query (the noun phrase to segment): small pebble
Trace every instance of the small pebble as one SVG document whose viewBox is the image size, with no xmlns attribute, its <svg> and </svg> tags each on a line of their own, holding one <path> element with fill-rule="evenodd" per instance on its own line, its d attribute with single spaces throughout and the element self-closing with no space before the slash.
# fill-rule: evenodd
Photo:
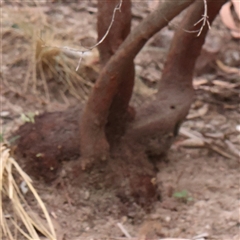
<svg viewBox="0 0 240 240">
<path fill-rule="evenodd" d="M 170 222 L 171 221 L 171 217 L 169 216 L 168 215 L 165 219 L 166 222 Z"/>
<path fill-rule="evenodd" d="M 23 194 L 26 194 L 28 191 L 29 190 L 27 185 L 25 181 L 22 181 L 20 185 L 20 188 Z"/>
<path fill-rule="evenodd" d="M 6 111 L 2 111 L 1 113 L 0 111 L 0 117 L 4 117 L 2 118 L 9 116 L 10 112 Z"/>
<path fill-rule="evenodd" d="M 240 132 L 240 125 L 237 125 L 236 128 L 237 131 Z"/>
<path fill-rule="evenodd" d="M 84 200 L 88 200 L 90 196 L 90 192 L 89 191 L 85 191 L 84 196 Z"/>
<path fill-rule="evenodd" d="M 127 216 L 123 216 L 121 220 L 122 225 L 123 224 L 126 223 L 128 219 Z"/>
</svg>

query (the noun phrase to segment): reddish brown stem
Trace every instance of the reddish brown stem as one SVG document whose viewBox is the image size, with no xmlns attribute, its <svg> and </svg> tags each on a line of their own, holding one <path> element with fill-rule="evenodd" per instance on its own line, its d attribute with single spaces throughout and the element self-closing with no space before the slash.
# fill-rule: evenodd
<svg viewBox="0 0 240 240">
<path fill-rule="evenodd" d="M 131 0 L 123 0 L 121 8 L 121 12 L 117 11 L 116 12 L 113 24 L 109 32 L 104 40 L 98 47 L 99 52 L 100 56 L 100 62 L 103 67 L 113 54 L 114 54 L 130 32 L 131 24 Z M 97 21 L 98 37 L 98 41 L 100 41 L 106 33 L 109 27 L 112 20 L 114 10 L 121 0 L 116 0 L 106 1 L 98 0 L 98 17 Z"/>
<path fill-rule="evenodd" d="M 179 87 L 179 85 L 184 86 L 184 84 L 191 86 L 192 82 L 192 78 L 195 64 L 197 58 L 200 54 L 202 46 L 204 43 L 206 35 L 209 29 L 207 24 L 204 26 L 200 36 L 197 36 L 201 27 L 203 22 L 199 22 L 195 27 L 194 25 L 201 19 L 204 12 L 204 6 L 203 1 L 198 1 L 192 5 L 183 20 L 171 43 L 171 47 L 167 58 L 161 80 L 159 86 L 159 92 L 164 91 L 165 84 L 162 88 L 162 83 L 172 84 L 175 86 Z M 208 20 L 210 25 L 218 13 L 221 7 L 226 1 L 224 0 L 207 0 L 207 8 Z"/>
<path fill-rule="evenodd" d="M 199 37 L 197 37 L 198 32 L 194 33 L 187 32 L 184 30 L 192 31 L 199 30 L 201 26 L 201 23 L 195 27 L 194 24 L 200 20 L 204 11 L 203 2 L 197 1 L 190 7 L 179 28 L 176 32 L 172 41 L 169 53 L 165 65 L 160 83 L 156 100 L 148 105 L 141 108 L 132 128 L 128 131 L 127 135 L 134 138 L 137 141 L 146 146 L 147 150 L 153 154 L 160 154 L 166 152 L 170 146 L 176 134 L 181 123 L 185 118 L 189 110 L 193 97 L 192 81 L 195 62 L 200 53 L 203 44 L 208 30 L 207 24 L 203 29 Z M 215 0 L 210 0 L 208 3 L 208 20 L 210 24 L 214 19 L 225 2 L 225 0 L 213 1 Z"/>
<path fill-rule="evenodd" d="M 126 67 L 125 71 L 120 73 L 119 76 L 120 85 L 117 93 L 114 97 L 109 111 L 108 121 L 106 131 L 107 136 L 109 141 L 112 142 L 117 139 L 122 135 L 123 135 L 126 123 L 126 119 L 129 117 L 127 112 L 129 103 L 132 93 L 134 82 L 134 66 L 133 61 Z M 115 16 L 114 22 L 110 31 L 104 41 L 98 47 L 100 55 L 100 61 L 102 66 L 104 66 L 110 58 L 114 54 L 130 32 L 132 15 L 131 14 L 131 0 L 123 0 L 121 8 L 121 12 L 118 11 Z M 119 4 L 120 0 L 113 0 L 104 2 L 100 0 L 98 2 L 98 41 L 102 39 L 106 32 L 112 19 L 112 14 L 115 7 Z"/>
<path fill-rule="evenodd" d="M 84 110 L 80 125 L 81 141 L 81 152 L 84 158 L 96 157 L 105 159 L 109 150 L 109 145 L 106 139 L 105 132 L 105 126 L 107 122 L 109 114 L 109 111 L 113 102 L 114 97 L 117 95 L 123 80 L 123 74 L 130 74 L 126 71 L 132 63 L 134 58 L 151 36 L 152 36 L 157 32 L 167 25 L 170 20 L 177 15 L 184 9 L 191 4 L 192 0 L 180 0 L 176 1 L 162 1 L 158 8 L 139 24 L 126 39 L 116 52 L 111 58 L 101 72 L 87 103 Z"/>
</svg>

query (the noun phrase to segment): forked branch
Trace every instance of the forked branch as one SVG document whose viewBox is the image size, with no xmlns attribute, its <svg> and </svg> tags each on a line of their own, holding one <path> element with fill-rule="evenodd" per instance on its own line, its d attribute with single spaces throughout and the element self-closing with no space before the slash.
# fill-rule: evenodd
<svg viewBox="0 0 240 240">
<path fill-rule="evenodd" d="M 198 20 L 197 21 L 193 26 L 197 26 L 198 24 L 202 22 L 202 24 L 200 28 L 201 29 L 190 31 L 186 29 L 185 30 L 186 32 L 193 33 L 198 32 L 197 36 L 201 36 L 200 35 L 202 32 L 203 28 L 207 25 L 208 29 L 212 29 L 211 28 L 208 18 L 209 18 L 208 13 L 208 9 L 207 0 L 203 0 L 204 6 L 204 12 L 200 19 Z"/>
<path fill-rule="evenodd" d="M 84 110 L 80 125 L 81 141 L 81 152 L 84 158 L 99 158 L 106 159 L 107 155 L 108 155 L 109 145 L 106 139 L 105 130 L 105 126 L 107 122 L 110 108 L 115 95 L 116 95 L 122 80 L 120 73 L 124 72 L 125 74 L 129 74 L 124 71 L 128 65 L 132 63 L 132 61 L 147 41 L 156 33 L 168 24 L 167 23 L 193 2 L 193 0 L 163 1 L 159 5 L 157 9 L 153 12 L 145 19 L 132 31 L 121 45 L 115 54 L 111 58 L 101 72 L 94 87 Z"/>
</svg>

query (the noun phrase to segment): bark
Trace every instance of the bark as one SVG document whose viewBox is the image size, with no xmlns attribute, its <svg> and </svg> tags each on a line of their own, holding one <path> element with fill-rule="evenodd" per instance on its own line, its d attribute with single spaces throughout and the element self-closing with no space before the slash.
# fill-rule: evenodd
<svg viewBox="0 0 240 240">
<path fill-rule="evenodd" d="M 122 73 L 126 75 L 129 74 L 125 71 L 132 63 L 134 58 L 151 36 L 152 36 L 157 32 L 167 25 L 170 20 L 191 4 L 194 0 L 165 1 L 163 0 L 157 9 L 153 12 L 145 19 L 132 31 L 121 45 L 115 54 L 111 58 L 101 72 L 89 98 L 84 110 L 80 125 L 80 129 L 81 139 L 80 143 L 81 147 L 81 151 L 83 158 L 86 163 L 94 158 L 106 159 L 109 152 L 109 145 L 106 139 L 105 128 L 109 116 L 109 112 L 114 98 L 117 94 L 123 80 Z"/>
<path fill-rule="evenodd" d="M 116 94 L 113 98 L 109 113 L 106 130 L 107 137 L 109 142 L 114 142 L 118 139 L 124 134 L 127 120 L 131 117 L 131 113 L 127 111 L 130 99 L 132 94 L 134 82 L 134 65 L 132 60 L 129 64 L 123 71 L 119 73 L 119 80 L 121 83 Z M 100 64 L 104 67 L 111 57 L 114 54 L 130 32 L 132 15 L 131 14 L 131 0 L 123 0 L 121 10 L 121 12 L 117 11 L 114 20 L 114 22 L 110 31 L 104 41 L 98 47 L 100 55 Z M 98 41 L 100 41 L 107 31 L 109 26 L 112 19 L 113 13 L 114 8 L 119 4 L 119 0 L 113 0 L 104 2 L 100 0 L 98 2 Z"/>
<path fill-rule="evenodd" d="M 116 12 L 113 24 L 108 34 L 102 43 L 98 47 L 99 52 L 100 56 L 100 62 L 103 68 L 107 62 L 110 58 L 117 50 L 129 33 L 131 26 L 131 0 L 123 0 L 121 8 L 121 12 L 117 11 Z M 119 0 L 115 0 L 107 1 L 98 0 L 98 16 L 97 23 L 98 37 L 98 41 L 100 41 L 107 31 L 112 20 L 114 8 L 119 4 Z"/>
<path fill-rule="evenodd" d="M 193 99 L 194 92 L 192 86 L 192 81 L 194 68 L 197 57 L 199 56 L 207 33 L 209 31 L 207 24 L 203 29 L 200 36 L 196 37 L 198 33 L 189 33 L 184 30 L 192 31 L 199 30 L 202 23 L 200 23 L 196 26 L 193 25 L 200 20 L 204 11 L 203 2 L 197 1 L 189 9 L 181 24 L 176 32 L 172 41 L 163 72 L 162 77 L 159 83 L 158 92 L 154 101 L 149 105 L 139 109 L 139 113 L 134 124 L 127 134 L 145 146 L 146 146 L 146 151 L 152 155 L 158 155 L 167 151 L 178 132 L 178 130 L 182 122 L 185 118 L 188 112 Z M 208 9 L 209 23 L 211 23 L 214 19 L 223 5 L 226 1 L 222 0 L 216 1 L 208 1 Z"/>
</svg>

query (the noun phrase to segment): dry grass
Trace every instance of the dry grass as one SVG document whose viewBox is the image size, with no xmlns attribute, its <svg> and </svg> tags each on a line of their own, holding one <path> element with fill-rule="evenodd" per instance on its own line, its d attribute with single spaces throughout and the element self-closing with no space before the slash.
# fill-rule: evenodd
<svg viewBox="0 0 240 240">
<path fill-rule="evenodd" d="M 51 80 L 57 89 L 59 95 L 66 99 L 65 94 L 70 94 L 76 98 L 82 100 L 86 99 L 89 91 L 93 84 L 83 78 L 80 74 L 75 71 L 79 57 L 78 53 L 70 52 L 62 46 L 69 46 L 69 42 L 58 36 L 64 36 L 61 31 L 48 24 L 47 17 L 36 1 L 30 4 L 23 2 L 19 8 L 18 4 L 12 3 L 12 7 L 5 7 L 3 13 L 2 34 L 3 38 L 2 45 L 3 54 L 7 53 L 8 59 L 6 64 L 10 66 L 19 66 L 26 69 L 24 77 L 19 83 L 16 77 L 15 82 L 9 82 L 8 79 L 4 79 L 4 84 L 23 94 L 30 92 L 42 97 L 49 101 L 54 98 L 50 84 Z M 41 239 L 39 234 L 43 235 L 48 239 L 56 239 L 55 231 L 49 214 L 44 204 L 35 189 L 30 178 L 20 167 L 11 155 L 10 150 L 6 144 L 0 144 L 0 223 L 1 227 L 0 234 L 0 239 L 7 239 L 11 240 L 20 239 Z M 28 190 L 27 195 L 32 195 L 36 200 L 38 207 L 38 213 L 41 212 L 45 219 L 43 221 L 38 214 L 31 209 L 25 198 L 24 190 Z M 86 60 L 83 64 L 87 63 Z"/>
<path fill-rule="evenodd" d="M 19 57 L 14 56 L 8 63 L 8 65 L 18 65 L 24 63 L 23 67 L 27 69 L 23 80 L 18 84 L 13 84 L 13 87 L 17 85 L 23 94 L 30 92 L 40 96 L 44 96 L 47 101 L 49 101 L 54 98 L 51 87 L 49 83 L 54 81 L 54 89 L 57 89 L 57 95 L 62 97 L 64 99 L 65 94 L 69 94 L 80 100 L 86 100 L 89 90 L 93 84 L 88 80 L 84 78 L 80 71 L 78 72 L 75 71 L 80 54 L 76 52 L 72 52 L 61 47 L 67 46 L 71 47 L 71 35 L 67 34 L 68 29 L 61 30 L 48 24 L 47 16 L 42 9 L 35 1 L 35 5 L 31 6 L 23 3 L 21 7 L 17 6 L 13 7 L 6 7 L 4 10 L 2 36 L 3 34 L 3 51 L 13 51 L 20 52 Z M 7 86 L 9 81 L 4 81 Z M 13 42 L 15 46 L 11 46 Z"/>
<path fill-rule="evenodd" d="M 4 65 L 20 67 L 26 69 L 24 77 L 21 82 L 16 79 L 15 82 L 11 82 L 4 78 L 3 79 L 5 85 L 10 87 L 23 95 L 29 92 L 34 93 L 39 97 L 43 95 L 48 102 L 55 98 L 51 90 L 50 82 L 54 82 L 55 88 L 59 91 L 56 93 L 66 99 L 65 94 L 70 94 L 76 98 L 82 100 L 86 99 L 89 91 L 93 84 L 82 77 L 79 73 L 75 71 L 79 57 L 78 53 L 71 52 L 61 47 L 66 46 L 71 46 L 67 40 L 63 40 L 63 33 L 59 30 L 48 24 L 47 17 L 35 1 L 30 4 L 22 2 L 20 8 L 18 3 L 11 2 L 12 6 L 6 6 L 3 10 L 2 35 L 2 53 L 8 56 L 7 61 Z M 0 223 L 1 227 L 0 234 L 0 239 L 7 239 L 11 240 L 20 239 L 20 235 L 23 239 L 40 239 L 39 234 L 40 233 L 50 239 L 56 239 L 55 231 L 48 212 L 44 204 L 33 186 L 30 178 L 20 167 L 11 155 L 8 146 L 1 143 L 0 148 Z M 28 195 L 32 194 L 38 204 L 39 211 L 43 213 L 45 220 L 43 221 L 30 207 L 25 198 L 24 189 L 28 189 Z"/>
<path fill-rule="evenodd" d="M 19 239 L 19 235 L 23 236 L 25 239 L 29 239 L 40 240 L 39 233 L 45 236 L 49 239 L 56 239 L 56 235 L 54 229 L 51 219 L 45 206 L 35 189 L 29 176 L 22 170 L 18 164 L 10 154 L 10 149 L 6 145 L 0 144 L 0 152 L 1 156 L 0 161 L 0 213 L 1 229 L 0 234 L 3 233 L 3 236 L 0 236 L 0 240 L 4 237 L 10 240 Z M 30 207 L 26 201 L 23 193 L 25 189 L 29 190 L 36 200 L 44 216 L 45 220 L 44 222 L 33 213 Z M 20 187 L 24 183 L 26 187 Z M 19 181 L 21 183 L 19 186 Z"/>
</svg>

